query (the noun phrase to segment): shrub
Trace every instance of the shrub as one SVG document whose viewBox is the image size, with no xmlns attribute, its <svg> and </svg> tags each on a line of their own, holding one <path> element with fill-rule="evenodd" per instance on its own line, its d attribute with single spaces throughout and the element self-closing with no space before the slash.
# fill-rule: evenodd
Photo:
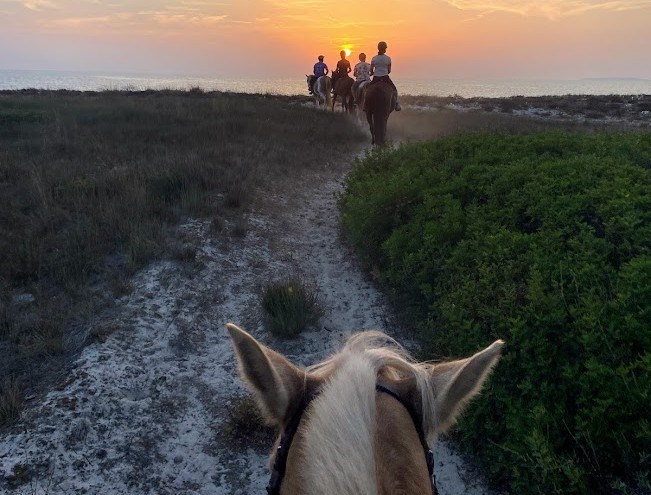
<svg viewBox="0 0 651 495">
<path fill-rule="evenodd" d="M 0 427 L 11 422 L 18 417 L 23 399 L 23 394 L 17 380 L 11 377 L 5 377 L 0 382 Z"/>
<path fill-rule="evenodd" d="M 264 311 L 264 322 L 271 333 L 285 337 L 295 337 L 308 326 L 316 323 L 321 315 L 321 310 L 318 304 L 316 290 L 304 283 L 299 279 L 291 279 L 291 280 L 273 283 L 266 287 L 263 294 L 261 303 Z"/>
<path fill-rule="evenodd" d="M 367 262 L 378 266 L 382 281 L 420 332 L 428 358 L 465 355 L 499 337 L 507 342 L 506 353 L 486 390 L 465 415 L 458 430 L 462 445 L 480 458 L 495 483 L 508 486 L 514 493 L 607 493 L 614 486 L 643 491 L 651 465 L 651 427 L 649 421 L 651 378 L 651 171 L 645 166 L 651 158 L 651 134 L 607 135 L 571 135 L 544 133 L 527 136 L 469 135 L 403 147 L 395 152 L 374 153 L 358 163 L 348 178 L 342 201 L 344 224 Z"/>
<path fill-rule="evenodd" d="M 223 433 L 229 436 L 231 440 L 238 441 L 242 441 L 248 446 L 255 444 L 262 447 L 267 446 L 272 438 L 274 433 L 274 429 L 266 425 L 264 420 L 252 396 L 247 395 L 234 399 L 229 405 L 225 420 L 222 427 Z"/>
</svg>

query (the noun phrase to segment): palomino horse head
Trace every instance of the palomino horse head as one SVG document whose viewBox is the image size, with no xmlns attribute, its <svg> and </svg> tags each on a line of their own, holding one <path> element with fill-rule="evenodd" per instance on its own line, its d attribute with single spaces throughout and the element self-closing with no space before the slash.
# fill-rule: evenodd
<svg viewBox="0 0 651 495">
<path fill-rule="evenodd" d="M 471 398 L 478 393 L 500 356 L 503 342 L 498 340 L 485 349 L 466 359 L 442 363 L 415 363 L 394 340 L 379 332 L 362 332 L 350 338 L 342 351 L 321 363 L 302 370 L 280 354 L 258 343 L 251 335 L 232 324 L 227 325 L 236 352 L 240 373 L 268 421 L 278 427 L 280 434 L 271 462 L 273 474 L 267 493 L 289 495 L 305 494 L 372 495 L 437 493 L 428 469 L 434 465 L 426 444 L 451 426 Z"/>
</svg>

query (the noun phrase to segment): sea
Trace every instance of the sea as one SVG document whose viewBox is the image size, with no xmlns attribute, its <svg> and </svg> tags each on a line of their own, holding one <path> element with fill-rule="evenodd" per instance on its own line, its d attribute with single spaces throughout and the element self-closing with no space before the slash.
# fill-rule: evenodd
<svg viewBox="0 0 651 495">
<path fill-rule="evenodd" d="M 303 95 L 307 94 L 305 78 L 300 74 L 295 78 L 258 78 L 207 76 L 88 72 L 20 70 L 0 70 L 0 90 L 41 89 L 58 90 L 62 89 L 83 91 L 167 89 L 188 90 L 192 88 L 243 93 L 254 93 L 288 95 Z M 542 79 L 482 79 L 411 79 L 397 76 L 393 79 L 401 94 L 408 95 L 484 97 L 583 95 L 602 95 L 621 94 L 632 95 L 651 94 L 651 79 L 627 79 L 605 78 L 566 80 Z"/>
</svg>

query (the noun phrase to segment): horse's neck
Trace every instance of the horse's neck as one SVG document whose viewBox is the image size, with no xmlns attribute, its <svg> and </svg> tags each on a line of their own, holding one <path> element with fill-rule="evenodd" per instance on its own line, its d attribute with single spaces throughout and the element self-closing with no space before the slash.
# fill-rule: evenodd
<svg viewBox="0 0 651 495">
<path fill-rule="evenodd" d="M 425 455 L 411 417 L 406 408 L 395 399 L 386 394 L 379 393 L 376 400 L 377 408 L 377 420 L 375 434 L 375 455 L 376 471 L 378 475 L 378 494 L 385 495 L 398 493 L 405 494 L 429 494 L 432 490 Z"/>
</svg>

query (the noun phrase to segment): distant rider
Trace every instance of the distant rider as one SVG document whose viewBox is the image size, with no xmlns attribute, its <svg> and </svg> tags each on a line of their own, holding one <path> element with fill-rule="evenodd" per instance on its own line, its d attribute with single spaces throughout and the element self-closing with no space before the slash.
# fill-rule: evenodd
<svg viewBox="0 0 651 495">
<path fill-rule="evenodd" d="M 347 77 L 351 70 L 350 62 L 346 58 L 346 52 L 342 50 L 340 54 L 341 59 L 337 63 L 336 69 L 333 73 L 332 78 L 332 86 L 334 91 L 335 84 L 337 80 L 343 77 Z"/>
<path fill-rule="evenodd" d="M 330 72 L 327 66 L 324 62 L 324 56 L 319 54 L 318 58 L 318 62 L 314 66 L 313 70 L 313 74 L 310 79 L 309 89 L 309 93 L 312 94 L 313 90 L 314 84 L 318 78 L 326 75 Z"/>
<path fill-rule="evenodd" d="M 352 87 L 353 96 L 355 95 L 357 90 L 362 84 L 371 80 L 370 72 L 371 68 L 370 64 L 366 62 L 366 53 L 360 53 L 359 58 L 360 62 L 355 65 L 353 72 L 354 77 L 356 78 L 355 82 Z"/>
<path fill-rule="evenodd" d="M 394 89 L 395 103 L 395 110 L 400 111 L 401 107 L 398 101 L 398 95 L 396 86 L 389 77 L 392 62 L 390 57 L 385 53 L 388 47 L 386 42 L 382 41 L 378 43 L 378 54 L 372 58 L 370 72 L 373 77 L 371 84 L 376 84 L 380 82 L 388 83 Z"/>
</svg>

